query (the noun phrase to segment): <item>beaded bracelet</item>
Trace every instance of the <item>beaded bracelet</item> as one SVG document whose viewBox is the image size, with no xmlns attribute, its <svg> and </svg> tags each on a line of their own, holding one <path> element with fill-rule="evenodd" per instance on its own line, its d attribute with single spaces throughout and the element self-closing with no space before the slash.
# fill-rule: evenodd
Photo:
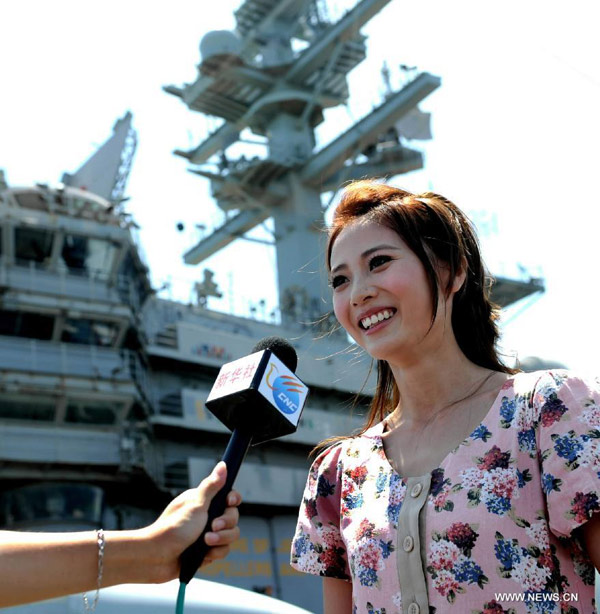
<svg viewBox="0 0 600 614">
<path fill-rule="evenodd" d="M 97 583 L 95 596 L 91 607 L 86 593 L 83 594 L 84 609 L 86 613 L 94 612 L 97 606 L 99 599 L 99 591 L 101 587 L 103 575 L 103 564 L 105 545 L 105 538 L 103 529 L 98 529 L 96 532 L 97 543 L 98 547 L 98 564 Z"/>
</svg>

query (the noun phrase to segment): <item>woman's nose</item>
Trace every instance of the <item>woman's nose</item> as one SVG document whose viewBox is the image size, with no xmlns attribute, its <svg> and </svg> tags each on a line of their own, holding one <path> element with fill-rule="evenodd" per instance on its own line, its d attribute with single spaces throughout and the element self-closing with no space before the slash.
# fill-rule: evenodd
<svg viewBox="0 0 600 614">
<path fill-rule="evenodd" d="M 352 304 L 356 306 L 364 302 L 375 295 L 376 291 L 372 285 L 367 282 L 369 280 L 363 279 L 361 280 L 356 280 L 355 284 L 353 284 L 351 298 Z"/>
</svg>

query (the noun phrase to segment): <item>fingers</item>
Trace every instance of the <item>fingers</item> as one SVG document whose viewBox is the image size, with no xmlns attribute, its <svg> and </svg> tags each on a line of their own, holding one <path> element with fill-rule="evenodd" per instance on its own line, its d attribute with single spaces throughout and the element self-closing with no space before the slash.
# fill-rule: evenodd
<svg viewBox="0 0 600 614">
<path fill-rule="evenodd" d="M 202 567 L 208 565 L 214 561 L 219 560 L 225 558 L 229 554 L 230 548 L 229 546 L 218 546 L 210 549 L 207 554 L 201 566 Z"/>
<path fill-rule="evenodd" d="M 240 530 L 237 526 L 230 529 L 226 529 L 218 532 L 209 532 L 205 534 L 205 541 L 208 546 L 229 546 L 239 538 L 240 534 Z"/>
<path fill-rule="evenodd" d="M 224 485 L 227 477 L 227 468 L 224 461 L 219 461 L 209 476 L 206 477 L 199 485 L 196 490 L 201 499 L 206 499 L 211 500 Z M 241 502 L 241 495 L 236 491 L 232 490 L 228 495 L 227 500 L 227 506 L 238 506 Z"/>
<path fill-rule="evenodd" d="M 231 507 L 235 507 L 241 504 L 241 497 L 240 493 L 234 490 L 233 490 L 228 494 L 227 501 L 227 505 Z"/>
<path fill-rule="evenodd" d="M 228 507 L 223 515 L 213 520 L 210 531 L 205 534 L 205 543 L 210 546 L 228 547 L 240 537 L 240 530 L 238 526 L 239 516 L 239 510 L 235 507 Z M 241 499 L 238 492 L 233 492 L 229 495 L 236 495 L 230 498 L 237 502 Z"/>
<path fill-rule="evenodd" d="M 216 532 L 221 531 L 225 529 L 230 529 L 236 526 L 239 520 L 239 510 L 235 507 L 230 507 L 225 510 L 224 514 L 214 519 L 210 527 L 212 531 Z"/>
<path fill-rule="evenodd" d="M 237 507 L 241 502 L 241 495 L 233 489 L 227 496 L 226 502 L 228 506 L 223 514 L 212 521 L 210 529 L 205 535 L 205 543 L 211 547 L 205 558 L 207 562 L 223 558 L 227 555 L 231 544 L 240 538 L 240 530 L 238 526 L 239 514 Z M 197 490 L 201 502 L 210 501 L 225 483 L 227 472 L 226 464 L 222 460 L 215 467 L 210 475 L 202 481 Z"/>
</svg>

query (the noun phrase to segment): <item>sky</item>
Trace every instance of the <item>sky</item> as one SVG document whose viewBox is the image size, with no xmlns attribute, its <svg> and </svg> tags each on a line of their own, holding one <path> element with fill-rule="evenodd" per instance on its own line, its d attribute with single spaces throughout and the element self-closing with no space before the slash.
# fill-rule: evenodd
<svg viewBox="0 0 600 614">
<path fill-rule="evenodd" d="M 393 184 L 416 192 L 432 189 L 450 198 L 473 218 L 480 230 L 484 258 L 493 274 L 513 276 L 528 274 L 545 278 L 546 292 L 529 304 L 517 304 L 503 316 L 501 347 L 508 359 L 539 356 L 585 372 L 598 373 L 600 341 L 598 263 L 600 196 L 594 182 L 599 175 L 600 109 L 600 66 L 597 40 L 598 8 L 597 1 L 511 0 L 495 3 L 472 0 L 420 0 L 416 3 L 393 0 L 362 30 L 368 37 L 368 58 L 349 75 L 351 102 L 345 107 L 326 112 L 326 122 L 317 133 L 322 145 L 378 104 L 383 90 L 380 70 L 385 60 L 395 83 L 400 79 L 399 64 L 412 65 L 441 77 L 442 85 L 420 107 L 432 113 L 433 141 L 412 144 L 426 153 L 425 169 L 391 179 Z M 202 141 L 215 122 L 188 110 L 179 99 L 162 92 L 162 85 L 179 85 L 196 80 L 200 38 L 209 30 L 234 28 L 233 12 L 240 0 L 114 1 L 22 0 L 3 4 L 3 31 L 0 41 L 0 164 L 11 186 L 59 182 L 63 172 L 73 172 L 111 135 L 113 123 L 130 109 L 139 141 L 128 188 L 126 208 L 140 225 L 139 240 L 161 296 L 191 301 L 193 281 L 202 279 L 202 269 L 210 266 L 225 296 L 211 300 L 210 307 L 245 314 L 264 297 L 266 314 L 275 306 L 274 251 L 252 241 L 240 241 L 197 267 L 183 265 L 182 254 L 199 240 L 202 226 L 217 226 L 224 217 L 210 198 L 208 182 L 186 171 L 186 161 L 171 154 L 174 149 L 190 149 Z M 349 2 L 328 0 L 334 15 Z"/>
</svg>

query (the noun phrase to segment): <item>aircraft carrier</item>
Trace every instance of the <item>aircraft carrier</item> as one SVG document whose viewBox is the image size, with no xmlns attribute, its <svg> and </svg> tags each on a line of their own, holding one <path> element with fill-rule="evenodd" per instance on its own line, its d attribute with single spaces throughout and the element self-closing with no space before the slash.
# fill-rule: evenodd
<svg viewBox="0 0 600 614">
<path fill-rule="evenodd" d="M 64 175 L 58 185 L 12 186 L 0 170 L 0 527 L 15 530 L 68 530 L 136 527 L 152 521 L 172 495 L 198 483 L 222 455 L 230 433 L 203 405 L 221 364 L 249 353 L 257 340 L 274 334 L 291 340 L 299 355 L 298 375 L 311 387 L 309 401 L 296 434 L 252 448 L 236 482 L 243 497 L 241 536 L 229 558 L 205 568 L 208 578 L 270 594 L 317 612 L 321 608 L 320 581 L 293 571 L 289 565 L 289 546 L 309 462 L 307 456 L 316 443 L 331 435 L 351 432 L 361 424 L 360 406 L 353 408 L 353 399 L 368 374 L 369 362 L 352 347 L 328 314 L 327 290 L 314 255 L 322 253 L 324 200 L 346 180 L 367 176 L 395 176 L 422 168 L 425 159 L 415 143 L 427 136 L 428 117 L 418 105 L 441 84 L 438 77 L 415 69 L 395 88 L 390 85 L 377 107 L 331 141 L 317 147 L 315 133 L 327 110 L 348 102 L 347 74 L 367 56 L 362 27 L 390 0 L 360 0 L 334 20 L 321 0 L 244 0 L 235 13 L 237 30 L 209 32 L 203 37 L 196 81 L 164 88 L 195 112 L 220 119 L 220 125 L 192 150 L 175 152 L 189 162 L 189 170 L 210 181 L 212 195 L 225 214 L 225 223 L 185 253 L 185 262 L 196 265 L 266 220 L 273 219 L 280 313 L 275 323 L 212 311 L 207 300 L 219 292 L 208 269 L 195 288 L 197 300 L 192 304 L 158 298 L 134 235 L 135 222 L 125 209 L 125 188 L 137 142 L 130 113 L 118 120 L 108 141 L 76 172 Z M 497 280 L 494 299 L 504 306 L 543 289 L 542 280 Z M 252 157 L 236 153 L 236 146 L 250 132 L 264 145 L 264 155 Z M 365 406 L 368 386 L 360 398 Z"/>
</svg>

